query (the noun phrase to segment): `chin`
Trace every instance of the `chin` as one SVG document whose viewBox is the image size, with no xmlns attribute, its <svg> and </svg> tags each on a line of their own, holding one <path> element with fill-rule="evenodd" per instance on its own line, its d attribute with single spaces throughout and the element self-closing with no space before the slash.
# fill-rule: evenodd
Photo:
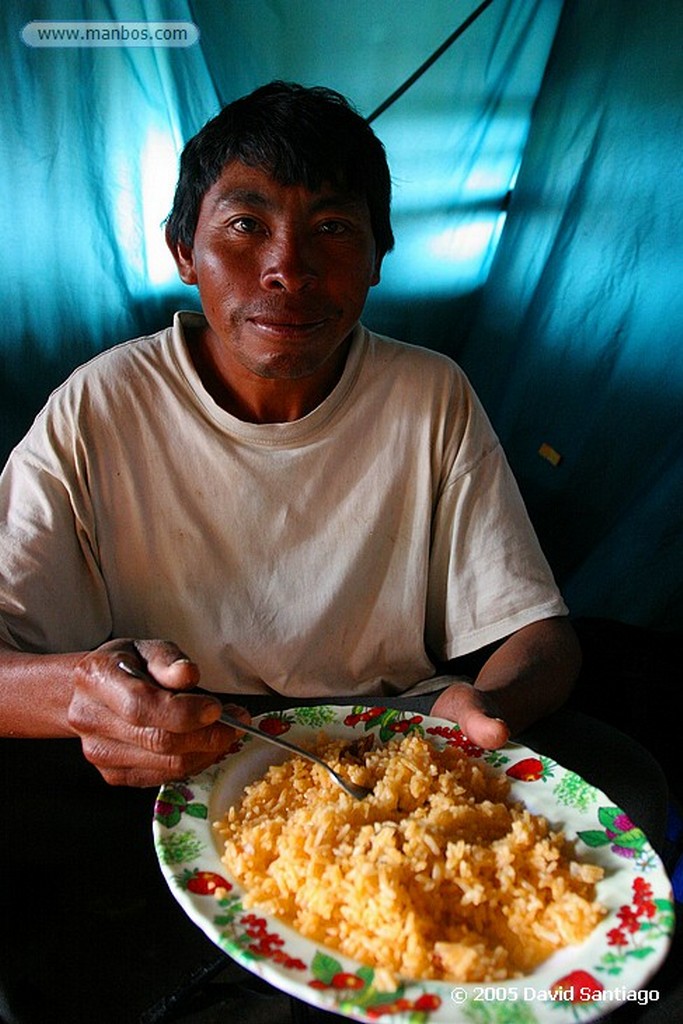
<svg viewBox="0 0 683 1024">
<path fill-rule="evenodd" d="M 258 363 L 252 367 L 253 372 L 264 379 L 283 380 L 300 380 L 312 376 L 320 367 L 321 363 L 311 360 L 304 360 L 300 358 L 279 356 L 268 361 Z"/>
</svg>

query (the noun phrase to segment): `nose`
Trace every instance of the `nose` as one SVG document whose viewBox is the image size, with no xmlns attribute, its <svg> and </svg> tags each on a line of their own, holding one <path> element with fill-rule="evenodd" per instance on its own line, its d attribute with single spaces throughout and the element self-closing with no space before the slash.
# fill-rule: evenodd
<svg viewBox="0 0 683 1024">
<path fill-rule="evenodd" d="M 283 290 L 293 294 L 314 287 L 319 276 L 310 244 L 297 232 L 292 231 L 273 238 L 265 253 L 261 279 L 263 287 L 269 290 Z"/>
</svg>

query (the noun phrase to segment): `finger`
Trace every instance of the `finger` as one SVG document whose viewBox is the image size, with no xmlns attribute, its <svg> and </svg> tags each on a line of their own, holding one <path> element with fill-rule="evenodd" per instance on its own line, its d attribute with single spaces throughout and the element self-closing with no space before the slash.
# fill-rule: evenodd
<svg viewBox="0 0 683 1024">
<path fill-rule="evenodd" d="M 223 757 L 211 753 L 195 751 L 187 754 L 155 755 L 124 743 L 109 742 L 105 743 L 86 737 L 82 741 L 84 755 L 88 761 L 94 765 L 108 784 L 140 787 L 159 786 L 167 782 L 189 778 L 199 774 L 212 766 Z"/>
<path fill-rule="evenodd" d="M 152 727 L 176 733 L 192 732 L 215 722 L 220 714 L 221 706 L 217 699 L 205 695 L 181 693 L 166 689 L 148 679 L 137 669 L 133 669 L 122 659 L 131 654 L 127 651 L 120 657 L 120 647 L 117 652 L 99 649 L 81 660 L 76 667 L 76 684 L 69 711 L 69 722 L 80 731 L 98 731 L 91 725 L 91 717 L 106 709 L 111 715 L 136 728 Z M 116 727 L 105 714 L 110 735 L 117 735 Z M 126 668 L 120 668 L 118 664 L 125 664 Z"/>
<path fill-rule="evenodd" d="M 480 690 L 468 683 L 457 683 L 450 687 L 439 696 L 432 707 L 431 714 L 437 717 L 442 717 L 458 723 L 465 734 L 472 742 L 485 749 L 495 749 L 506 744 L 511 732 L 505 721 L 500 716 L 494 697 L 485 691 Z"/>
<path fill-rule="evenodd" d="M 143 745 L 92 735 L 85 735 L 81 737 L 85 757 L 94 765 L 109 784 L 141 787 L 158 786 L 168 781 L 184 779 L 201 773 L 222 759 L 241 734 L 230 726 L 220 725 L 202 731 L 203 735 L 187 734 L 180 736 L 153 736 L 150 732 L 146 736 L 146 741 L 154 750 Z M 229 705 L 230 713 L 247 722 L 251 719 L 249 712 L 240 706 Z M 140 733 L 135 733 L 135 738 L 140 739 Z M 188 750 L 183 749 L 192 743 Z"/>
<path fill-rule="evenodd" d="M 216 721 L 221 709 L 220 701 L 197 695 L 177 695 L 133 679 L 132 684 L 121 693 L 110 693 L 107 704 L 91 699 L 89 695 L 74 694 L 69 710 L 69 721 L 79 734 L 95 736 L 121 741 L 157 753 L 183 753 L 191 750 L 224 751 L 238 737 L 235 730 Z M 150 692 L 140 692 L 144 688 Z"/>
<path fill-rule="evenodd" d="M 86 758 L 102 772 L 106 769 L 109 774 L 130 769 L 149 769 L 160 779 L 185 777 L 215 763 L 223 757 L 240 736 L 239 731 L 224 725 L 216 725 L 191 733 L 175 734 L 151 727 L 136 728 L 109 714 L 100 707 L 89 705 L 79 721 L 82 747 Z"/>
<path fill-rule="evenodd" d="M 204 752 L 222 755 L 243 735 L 239 730 L 229 725 L 218 723 L 190 732 L 175 732 L 154 726 L 130 729 L 123 737 L 127 742 L 131 742 L 149 752 L 169 756 Z M 248 724 L 250 717 L 245 709 L 234 707 L 231 712 Z"/>
<path fill-rule="evenodd" d="M 222 708 L 220 701 L 200 695 L 176 694 L 124 673 L 128 681 L 124 694 L 111 697 L 108 704 L 90 698 L 89 694 L 74 693 L 69 710 L 69 721 L 80 735 L 99 738 L 103 742 L 112 741 L 121 742 L 154 753 L 165 755 L 183 754 L 194 751 L 204 751 L 223 754 L 241 734 L 233 727 L 216 721 L 216 715 L 220 715 Z M 250 722 L 250 713 L 242 707 L 230 705 L 230 713 L 246 723 Z M 204 701 L 209 711 L 202 713 L 201 708 Z M 207 718 L 206 725 L 200 721 Z"/>
</svg>

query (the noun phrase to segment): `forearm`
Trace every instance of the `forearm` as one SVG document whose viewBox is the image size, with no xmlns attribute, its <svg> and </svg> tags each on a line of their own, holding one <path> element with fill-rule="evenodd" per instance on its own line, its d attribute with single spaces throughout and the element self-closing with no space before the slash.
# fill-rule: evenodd
<svg viewBox="0 0 683 1024">
<path fill-rule="evenodd" d="M 518 631 L 497 648 L 484 664 L 475 680 L 475 688 L 487 694 L 500 716 L 508 725 L 513 735 L 560 707 L 569 697 L 580 668 L 581 654 L 579 642 L 568 619 L 553 618 L 536 622 Z"/>
<path fill-rule="evenodd" d="M 71 737 L 77 735 L 69 724 L 67 715 L 73 692 L 74 667 L 81 658 L 82 654 L 44 655 L 21 652 L 0 641 L 0 735 L 25 738 L 48 738 Z"/>
</svg>

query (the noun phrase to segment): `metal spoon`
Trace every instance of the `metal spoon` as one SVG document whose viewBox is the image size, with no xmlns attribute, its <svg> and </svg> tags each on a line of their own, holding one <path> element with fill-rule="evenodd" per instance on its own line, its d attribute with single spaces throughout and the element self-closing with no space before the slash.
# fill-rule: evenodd
<svg viewBox="0 0 683 1024">
<path fill-rule="evenodd" d="M 356 799 L 361 800 L 370 794 L 372 790 L 345 779 L 341 776 L 328 764 L 317 756 L 280 737 L 273 736 L 260 730 L 253 726 L 247 725 L 238 718 L 232 716 L 224 710 L 220 716 L 219 720 L 241 731 L 250 733 L 265 741 L 286 749 L 324 768 L 332 777 L 337 784 L 349 795 Z"/>
<path fill-rule="evenodd" d="M 253 726 L 245 724 L 238 718 L 232 716 L 223 710 L 218 720 L 240 731 L 250 733 L 265 741 L 288 750 L 321 766 L 329 773 L 337 784 L 349 795 L 356 799 L 361 800 L 370 794 L 372 790 L 344 779 L 332 767 L 317 756 L 281 738 L 266 733 Z M 120 660 L 117 664 L 118 668 L 132 677 L 151 683 L 155 683 L 148 675 Z"/>
</svg>

